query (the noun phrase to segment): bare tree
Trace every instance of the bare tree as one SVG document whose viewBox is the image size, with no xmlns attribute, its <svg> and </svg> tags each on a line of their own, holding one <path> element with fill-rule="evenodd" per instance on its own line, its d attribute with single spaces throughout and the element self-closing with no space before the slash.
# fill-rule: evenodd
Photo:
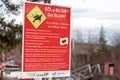
<svg viewBox="0 0 120 80">
<path fill-rule="evenodd" d="M 120 45 L 120 33 L 115 33 L 112 40 L 112 45 L 116 46 Z"/>
<path fill-rule="evenodd" d="M 88 30 L 88 41 L 87 39 L 88 44 L 97 44 L 98 42 L 98 34 L 94 34 L 96 33 L 92 30 Z"/>
<path fill-rule="evenodd" d="M 74 33 L 75 39 L 75 41 L 79 43 L 84 43 L 83 35 L 81 30 L 79 29 L 75 30 L 74 31 L 75 35 Z"/>
<path fill-rule="evenodd" d="M 120 72 L 120 61 L 119 63 L 120 59 L 120 31 L 119 33 L 115 33 L 113 36 L 113 39 L 111 41 L 113 46 L 113 50 L 112 48 L 113 52 L 112 54 L 113 60 L 116 66 L 115 67 L 116 72 Z"/>
<path fill-rule="evenodd" d="M 112 45 L 114 46 L 114 50 L 113 53 L 118 56 L 120 56 L 120 33 L 115 33 L 117 34 L 114 34 L 112 41 Z"/>
</svg>

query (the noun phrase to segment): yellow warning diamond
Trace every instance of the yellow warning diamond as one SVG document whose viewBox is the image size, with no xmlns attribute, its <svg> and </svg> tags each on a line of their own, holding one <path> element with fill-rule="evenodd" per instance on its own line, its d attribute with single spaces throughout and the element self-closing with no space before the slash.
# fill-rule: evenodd
<svg viewBox="0 0 120 80">
<path fill-rule="evenodd" d="M 27 15 L 28 20 L 32 23 L 35 28 L 38 28 L 40 25 L 41 24 L 45 21 L 46 17 L 43 12 L 42 12 L 38 6 L 35 6 Z"/>
</svg>

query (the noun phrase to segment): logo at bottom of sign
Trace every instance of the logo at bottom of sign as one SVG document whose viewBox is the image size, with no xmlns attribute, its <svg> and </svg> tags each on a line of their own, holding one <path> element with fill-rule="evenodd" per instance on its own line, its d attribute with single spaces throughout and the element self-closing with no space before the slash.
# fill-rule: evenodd
<svg viewBox="0 0 120 80">
<path fill-rule="evenodd" d="M 45 77 L 49 75 L 49 73 L 47 72 L 45 73 L 28 73 L 28 76 L 33 77 Z"/>
</svg>

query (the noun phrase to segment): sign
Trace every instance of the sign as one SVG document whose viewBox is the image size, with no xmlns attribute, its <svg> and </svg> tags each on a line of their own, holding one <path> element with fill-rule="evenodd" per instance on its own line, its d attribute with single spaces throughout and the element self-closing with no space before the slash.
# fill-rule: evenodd
<svg viewBox="0 0 120 80">
<path fill-rule="evenodd" d="M 28 20 L 32 23 L 35 28 L 38 28 L 40 25 L 41 24 L 45 21 L 43 20 L 46 20 L 46 16 L 44 14 L 40 9 L 38 6 L 35 6 L 27 15 Z"/>
<path fill-rule="evenodd" d="M 22 77 L 25 78 L 33 78 L 50 77 L 59 77 L 70 76 L 70 8 L 66 7 L 57 6 L 51 5 L 40 4 L 29 2 L 25 2 L 25 6 L 24 23 L 24 29 L 23 48 L 23 64 L 22 69 L 23 73 Z"/>
<path fill-rule="evenodd" d="M 2 71 L 6 70 L 5 69 L 5 63 L 2 63 L 1 68 Z"/>
</svg>

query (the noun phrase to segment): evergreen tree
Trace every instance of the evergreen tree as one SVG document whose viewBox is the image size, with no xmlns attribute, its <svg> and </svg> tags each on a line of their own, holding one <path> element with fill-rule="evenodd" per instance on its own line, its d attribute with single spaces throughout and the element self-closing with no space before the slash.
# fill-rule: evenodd
<svg viewBox="0 0 120 80">
<path fill-rule="evenodd" d="M 100 32 L 99 37 L 99 50 L 102 51 L 108 50 L 107 49 L 106 42 L 107 42 L 105 38 L 105 34 L 104 27 L 102 25 L 100 30 L 99 34 Z"/>
<path fill-rule="evenodd" d="M 17 46 L 15 45 L 21 44 L 22 40 L 21 42 L 22 38 L 22 25 L 20 24 L 15 24 L 15 19 L 11 17 L 14 16 L 18 16 L 20 14 L 20 10 L 22 7 L 22 3 L 18 3 L 16 4 L 12 2 L 14 0 L 0 0 L 0 10 L 1 8 L 0 13 L 0 53 L 3 54 L 13 48 Z M 3 73 L 1 70 L 1 80 L 2 80 Z M 1 54 L 1 64 L 3 61 L 2 55 Z"/>
<path fill-rule="evenodd" d="M 0 10 L 1 8 L 0 12 L 0 16 L 1 14 L 0 19 L 0 47 L 1 51 L 3 49 L 7 50 L 14 47 L 18 44 L 21 43 L 22 35 L 22 25 L 20 24 L 15 24 L 15 20 L 16 21 L 12 16 L 19 16 L 21 10 L 20 10 L 22 7 L 22 3 L 18 3 L 16 4 L 12 2 L 14 0 L 0 0 Z M 6 45 L 3 45 L 4 44 Z"/>
<path fill-rule="evenodd" d="M 0 19 L 0 50 L 1 50 L 0 52 L 2 52 L 2 50 L 6 50 L 5 51 L 10 49 L 11 48 L 15 47 L 17 44 L 21 43 L 22 35 L 22 25 L 20 24 L 15 24 L 15 19 L 11 16 L 18 16 L 20 14 L 20 10 L 22 7 L 22 3 L 18 3 L 16 4 L 12 2 L 14 0 L 0 0 L 0 9 L 1 7 L 0 16 L 1 14 Z"/>
<path fill-rule="evenodd" d="M 104 38 L 106 38 L 105 35 L 104 27 L 102 25 L 99 32 L 98 45 L 96 52 L 92 55 L 92 61 L 93 63 L 97 63 L 101 64 L 102 68 L 103 66 L 102 65 L 108 61 L 112 60 L 111 59 L 111 53 L 108 48 L 106 39 Z"/>
</svg>

